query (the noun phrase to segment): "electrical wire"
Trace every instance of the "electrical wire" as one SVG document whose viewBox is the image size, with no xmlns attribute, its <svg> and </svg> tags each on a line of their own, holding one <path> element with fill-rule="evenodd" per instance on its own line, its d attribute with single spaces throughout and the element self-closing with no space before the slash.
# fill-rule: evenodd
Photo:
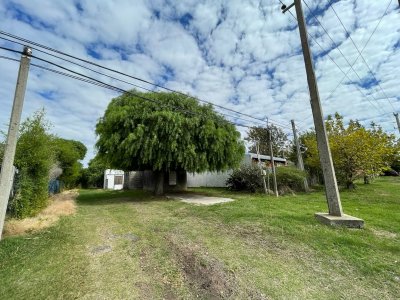
<svg viewBox="0 0 400 300">
<path fill-rule="evenodd" d="M 356 75 L 360 82 L 362 82 L 362 79 L 355 69 L 354 69 L 352 65 L 347 58 L 343 53 L 339 47 L 330 35 L 328 31 L 326 29 L 318 19 L 312 11 L 308 4 L 307 4 L 306 0 L 303 0 L 304 3 L 308 9 L 313 18 L 317 21 L 318 25 L 321 27 L 328 37 L 332 42 L 335 47 L 334 49 L 338 50 L 339 52 L 346 62 L 350 67 L 350 68 L 354 73 Z M 373 94 L 370 94 L 370 95 L 378 104 L 379 105 L 379 103 L 378 101 Z M 380 106 L 378 106 L 380 110 L 381 108 L 382 112 L 383 110 Z"/>
<path fill-rule="evenodd" d="M 384 13 L 381 17 L 363 48 L 360 51 L 351 36 L 341 19 L 334 8 L 332 4 L 330 4 L 330 8 L 331 8 L 341 24 L 344 29 L 346 33 L 349 37 L 352 43 L 358 52 L 359 54 L 355 60 L 352 64 L 353 67 L 359 58 L 360 56 L 367 67 L 369 71 L 377 83 L 383 94 L 386 99 L 387 99 L 393 110 L 395 110 L 394 106 L 393 106 L 392 102 L 383 89 L 381 85 L 375 76 L 373 72 L 362 54 L 362 53 L 368 44 L 372 36 L 381 22 L 383 18 L 386 14 L 392 2 L 392 0 L 390 0 L 388 5 Z M 339 83 L 332 91 L 329 95 L 328 98 L 336 91 L 337 87 L 341 84 L 344 79 L 344 76 L 341 81 Z M 350 69 L 346 72 L 347 74 L 350 70 Z"/>
<path fill-rule="evenodd" d="M 60 59 L 76 64 L 76 63 L 70 61 L 55 55 L 36 48 L 37 47 L 69 57 L 95 66 L 130 78 L 136 80 L 140 81 L 153 86 L 172 92 L 191 98 L 204 103 L 210 104 L 214 106 L 234 113 L 240 115 L 263 122 L 266 120 L 258 118 L 253 116 L 216 104 L 212 102 L 200 99 L 179 91 L 165 87 L 161 85 L 142 79 L 138 77 L 127 74 L 114 69 L 109 68 L 104 66 L 90 61 L 58 50 L 38 43 L 34 42 L 12 34 L 4 31 L 0 30 L 0 34 L 4 35 L 23 42 L 32 45 L 31 48 L 42 52 Z M 272 124 L 273 123 L 281 127 L 291 128 L 290 127 L 271 120 Z M 101 73 L 102 75 L 107 76 L 107 75 Z M 11 40 L 7 39 L 7 40 L 12 42 Z M 0 37 L 4 39 L 6 38 Z"/>
<path fill-rule="evenodd" d="M 86 66 L 58 56 L 57 55 L 53 55 L 45 51 L 38 49 L 35 48 L 36 51 L 52 56 L 59 59 L 63 60 L 91 71 L 100 75 L 105 76 L 114 80 L 125 83 L 132 86 L 142 89 L 149 92 L 153 92 L 157 93 L 157 91 L 146 88 L 118 78 L 112 76 L 95 70 Z M 228 114 L 220 112 L 217 112 L 225 116 L 244 121 L 248 122 L 252 122 L 256 124 L 263 125 L 260 123 L 256 122 Z M 11 42 L 24 46 L 25 44 L 2 37 L 0 37 L 0 39 L 6 40 L 10 42 Z M 8 50 L 13 50 L 8 48 L 7 48 Z"/>
<path fill-rule="evenodd" d="M 329 54 L 327 50 L 323 47 L 321 45 L 316 39 L 316 38 L 307 31 L 307 35 L 311 38 L 312 41 L 320 47 L 322 51 L 326 53 L 326 55 L 344 75 L 351 83 L 352 81 L 352 80 L 348 75 L 347 73 L 343 71 L 343 70 Z M 353 85 L 366 99 L 375 109 L 383 111 L 383 113 L 387 113 L 378 106 L 376 106 L 373 102 L 369 100 L 362 90 L 360 89 L 358 85 Z M 292 17 L 297 23 L 297 19 L 289 9 L 288 11 Z M 281 4 L 285 4 L 280 0 L 279 0 Z"/>
<path fill-rule="evenodd" d="M 104 88 L 121 93 L 127 93 L 132 95 L 142 100 L 149 101 L 165 107 L 173 108 L 173 109 L 182 111 L 189 114 L 194 115 L 199 115 L 199 114 L 175 106 L 163 104 L 156 100 L 147 98 L 137 94 L 131 91 L 125 90 L 103 82 L 85 75 L 79 73 L 51 62 L 47 61 L 43 59 L 39 59 L 47 63 L 52 64 L 63 69 L 75 74 L 77 75 L 72 75 L 68 73 L 49 68 L 44 66 L 32 63 L 30 65 L 38 68 L 43 70 L 58 74 L 64 76 L 87 83 Z M 256 126 L 251 126 L 238 123 L 227 120 L 230 124 L 241 127 L 248 128 L 252 128 Z M 19 62 L 18 59 L 8 57 L 0 55 L 0 58 L 12 61 Z M 38 59 L 39 58 L 32 56 L 32 58 Z"/>
</svg>

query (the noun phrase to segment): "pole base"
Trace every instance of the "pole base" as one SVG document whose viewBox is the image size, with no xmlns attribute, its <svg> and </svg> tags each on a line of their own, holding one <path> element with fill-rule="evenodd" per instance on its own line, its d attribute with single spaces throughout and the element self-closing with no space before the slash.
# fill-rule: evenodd
<svg viewBox="0 0 400 300">
<path fill-rule="evenodd" d="M 331 215 L 328 213 L 316 213 L 315 216 L 317 220 L 324 224 L 332 226 L 341 226 L 351 228 L 363 228 L 364 226 L 364 220 L 351 216 L 344 214 L 341 216 L 335 216 Z"/>
</svg>

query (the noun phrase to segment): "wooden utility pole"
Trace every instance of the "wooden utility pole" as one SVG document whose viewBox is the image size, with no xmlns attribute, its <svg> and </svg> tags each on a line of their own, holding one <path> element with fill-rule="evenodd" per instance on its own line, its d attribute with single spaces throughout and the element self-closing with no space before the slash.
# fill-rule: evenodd
<svg viewBox="0 0 400 300">
<path fill-rule="evenodd" d="M 324 178 L 326 199 L 328 204 L 329 214 L 317 213 L 316 216 L 321 222 L 332 225 L 342 225 L 350 227 L 363 227 L 364 223 L 363 220 L 349 216 L 343 214 L 338 187 L 337 183 L 327 135 L 323 117 L 323 114 L 318 89 L 316 78 L 313 67 L 313 63 L 307 37 L 307 32 L 303 13 L 301 0 L 294 0 L 294 3 L 287 7 L 283 4 L 282 11 L 285 12 L 295 5 L 304 60 L 307 77 L 308 86 L 311 99 L 311 105 L 317 139 L 317 144 Z"/>
<path fill-rule="evenodd" d="M 400 127 L 399 114 L 398 113 L 394 113 L 394 115 L 396 119 L 398 130 L 400 134 Z"/>
<path fill-rule="evenodd" d="M 297 137 L 297 134 L 294 120 L 291 120 L 292 127 L 294 138 L 294 142 L 296 146 L 297 158 L 297 167 L 302 171 L 304 171 L 304 167 L 301 150 L 299 141 Z M 308 192 L 309 190 L 308 181 L 307 183 L 307 178 L 304 178 L 304 182 L 303 183 L 305 191 Z"/>
<path fill-rule="evenodd" d="M 274 160 L 274 157 L 272 143 L 272 134 L 271 129 L 268 129 L 268 136 L 270 152 L 271 161 L 272 173 L 273 177 L 274 193 L 277 198 L 279 196 L 277 187 L 276 172 Z"/>
<path fill-rule="evenodd" d="M 1 168 L 0 179 L 0 241 L 2 234 L 5 218 L 8 202 L 10 196 L 14 174 L 14 160 L 18 135 L 19 127 L 23 105 L 29 70 L 30 62 L 30 57 L 32 52 L 30 47 L 25 47 L 21 57 L 19 70 L 14 99 L 6 143 L 4 155 Z"/>
</svg>

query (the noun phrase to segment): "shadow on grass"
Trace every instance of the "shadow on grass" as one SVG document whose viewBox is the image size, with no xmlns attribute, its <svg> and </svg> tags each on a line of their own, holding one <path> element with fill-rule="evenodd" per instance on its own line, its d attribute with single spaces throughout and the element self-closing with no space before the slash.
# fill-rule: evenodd
<svg viewBox="0 0 400 300">
<path fill-rule="evenodd" d="M 79 195 L 76 201 L 81 205 L 109 205 L 119 203 L 133 202 L 137 203 L 163 201 L 168 201 L 167 197 L 161 196 L 154 196 L 151 192 L 140 190 L 133 190 L 109 191 L 100 189 L 94 190 L 85 190 L 83 189 L 79 191 Z"/>
</svg>

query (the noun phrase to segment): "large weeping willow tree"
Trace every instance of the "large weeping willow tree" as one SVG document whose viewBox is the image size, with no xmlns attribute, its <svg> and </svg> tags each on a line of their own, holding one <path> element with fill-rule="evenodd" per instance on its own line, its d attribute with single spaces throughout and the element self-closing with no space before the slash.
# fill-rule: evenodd
<svg viewBox="0 0 400 300">
<path fill-rule="evenodd" d="M 238 166 L 244 154 L 244 146 L 239 133 L 234 126 L 214 111 L 211 105 L 201 105 L 194 99 L 175 93 L 140 93 L 135 91 L 131 93 L 126 93 L 112 100 L 96 127 L 96 132 L 98 136 L 97 146 L 100 156 L 106 160 L 111 167 L 126 170 L 152 170 L 156 175 L 155 194 L 163 193 L 163 173 L 171 171 L 199 172 L 208 171 L 222 171 Z"/>
</svg>

